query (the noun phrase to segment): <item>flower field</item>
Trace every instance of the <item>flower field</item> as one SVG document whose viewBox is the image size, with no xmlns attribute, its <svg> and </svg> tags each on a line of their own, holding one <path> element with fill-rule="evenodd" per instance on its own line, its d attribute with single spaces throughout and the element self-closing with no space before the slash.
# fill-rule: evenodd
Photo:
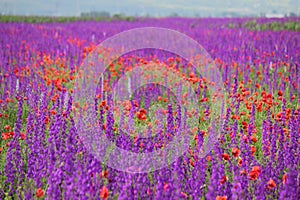
<svg viewBox="0 0 300 200">
<path fill-rule="evenodd" d="M 56 23 L 20 23 L 14 22 L 0 23 L 0 198 L 5 199 L 214 199 L 218 200 L 241 199 L 300 199 L 300 31 L 284 30 L 270 30 L 271 24 L 276 19 L 256 19 L 255 24 L 252 19 L 213 19 L 163 18 L 161 19 L 137 19 L 130 21 L 115 20 L 95 22 L 91 21 Z M 215 83 L 198 73 L 188 61 L 171 52 L 160 51 L 156 49 L 141 49 L 122 55 L 111 62 L 102 76 L 90 68 L 87 77 L 85 62 L 101 42 L 123 31 L 143 27 L 160 27 L 179 31 L 201 44 L 210 56 L 211 62 L 220 73 L 222 89 L 215 93 L 209 90 Z M 115 143 L 117 147 L 129 152 L 142 153 L 164 150 L 180 132 L 188 135 L 189 141 L 186 152 L 163 167 L 145 172 L 131 173 L 128 163 L 128 170 L 120 170 L 117 155 L 110 159 L 113 163 L 103 161 L 109 153 L 105 152 L 99 143 L 92 143 L 99 135 Z M 157 83 L 145 85 L 134 91 L 127 85 L 142 85 L 144 75 L 148 81 L 147 72 L 152 73 L 159 68 L 160 81 L 170 86 L 178 79 L 187 84 L 175 83 L 176 86 L 182 85 L 175 93 L 165 87 L 160 87 Z M 133 73 L 134 68 L 140 68 L 139 74 L 127 81 L 125 87 L 114 87 L 121 91 L 120 99 L 114 103 L 113 86 L 127 73 Z M 86 102 L 87 98 L 84 93 L 78 93 L 78 88 L 91 84 L 95 80 L 97 84 L 93 91 L 92 102 Z M 78 125 L 78 121 L 85 118 L 91 110 L 95 120 L 87 125 L 99 134 L 94 135 L 83 127 Z M 284 18 L 276 21 L 276 28 L 281 23 L 300 22 L 300 18 Z M 221 115 L 217 117 L 213 114 L 222 98 Z M 121 98 L 124 94 L 123 89 L 132 94 L 129 100 Z M 161 109 L 154 113 L 150 110 L 155 105 L 160 105 Z M 96 56 L 106 59 L 108 52 L 103 52 Z M 93 144 L 100 151 L 97 155 L 92 153 Z M 255 26 L 262 26 L 265 30 L 255 30 Z M 193 118 L 197 119 L 197 124 L 189 123 Z M 244 25 L 251 21 L 251 30 Z M 172 79 L 167 73 L 177 74 Z M 197 98 L 192 101 L 188 99 L 192 95 Z M 142 137 L 139 131 L 149 137 Z M 192 110 L 183 109 L 184 105 Z M 222 122 L 218 127 L 217 119 Z M 95 63 L 88 66 L 96 67 Z"/>
</svg>

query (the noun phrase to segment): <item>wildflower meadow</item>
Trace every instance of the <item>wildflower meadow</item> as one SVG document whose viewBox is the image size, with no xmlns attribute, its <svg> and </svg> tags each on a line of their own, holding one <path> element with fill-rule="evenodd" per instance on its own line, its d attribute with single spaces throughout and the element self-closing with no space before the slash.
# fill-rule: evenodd
<svg viewBox="0 0 300 200">
<path fill-rule="evenodd" d="M 266 199 L 300 200 L 300 33 L 293 25 L 299 25 L 300 18 L 267 19 L 233 18 L 172 18 L 150 19 L 138 18 L 133 20 L 42 22 L 35 23 L 23 22 L 0 22 L 0 198 L 5 199 L 207 199 L 221 200 Z"/>
</svg>

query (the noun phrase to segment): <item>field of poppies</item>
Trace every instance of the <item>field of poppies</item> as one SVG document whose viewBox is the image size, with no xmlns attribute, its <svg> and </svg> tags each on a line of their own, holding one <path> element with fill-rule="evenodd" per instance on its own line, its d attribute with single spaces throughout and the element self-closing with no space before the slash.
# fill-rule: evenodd
<svg viewBox="0 0 300 200">
<path fill-rule="evenodd" d="M 285 25 L 298 27 L 300 18 L 268 19 L 217 19 L 164 18 L 160 19 L 138 19 L 127 21 L 122 20 L 37 23 L 0 22 L 0 197 L 4 199 L 214 199 L 218 200 L 241 199 L 300 199 L 300 34 L 296 27 L 285 30 Z M 215 83 L 193 68 L 190 62 L 173 53 L 155 49 L 138 49 L 113 59 L 102 75 L 93 70 L 97 63 L 89 63 L 88 70 L 85 62 L 97 49 L 97 45 L 120 32 L 143 27 L 160 27 L 179 31 L 200 43 L 210 56 L 210 62 L 220 73 L 222 89 L 215 92 L 209 90 Z M 110 154 L 102 148 L 106 144 L 94 142 L 105 138 L 127 152 L 144 153 L 165 150 L 175 137 L 183 133 L 188 136 L 189 142 L 186 151 L 163 167 L 142 172 L 135 168 L 133 174 L 129 164 L 119 163 L 118 154 Z M 127 73 L 133 73 L 135 68 L 141 68 L 134 78 L 126 81 L 127 85 L 113 87 Z M 159 81 L 149 84 L 141 84 L 158 68 L 161 73 L 156 73 L 155 77 L 161 75 Z M 130 98 L 115 99 L 114 92 L 115 88 L 124 96 L 124 90 L 131 94 Z M 170 85 L 182 86 L 175 93 L 167 88 L 160 86 L 161 82 Z M 78 122 L 90 114 L 89 123 L 81 127 Z M 220 116 L 213 115 L 222 98 Z M 97 58 L 105 59 L 108 55 L 106 51 L 100 51 Z M 130 89 L 130 85 L 142 85 L 137 91 Z M 87 92 L 78 94 L 78 88 L 85 86 Z M 152 112 L 153 105 L 159 105 L 158 112 Z M 93 96 L 86 96 L 88 90 L 92 90 Z M 124 164 L 127 168 L 123 170 L 117 167 Z M 272 30 L 272 23 L 276 23 L 276 30 Z M 188 123 L 194 118 L 198 123 Z M 87 87 L 94 82 L 96 87 Z M 191 102 L 190 96 L 197 97 Z M 95 146 L 99 152 L 93 153 Z M 170 72 L 177 77 L 169 76 Z M 184 89 L 185 85 L 192 86 Z M 85 100 L 92 99 L 92 103 Z"/>
</svg>

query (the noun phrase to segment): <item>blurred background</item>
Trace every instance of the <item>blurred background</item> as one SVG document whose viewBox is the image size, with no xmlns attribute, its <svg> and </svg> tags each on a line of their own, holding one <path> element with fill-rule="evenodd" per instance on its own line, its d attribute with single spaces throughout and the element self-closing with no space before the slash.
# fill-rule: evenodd
<svg viewBox="0 0 300 200">
<path fill-rule="evenodd" d="M 95 0 L 19 0 L 0 0 L 0 15 L 16 15 L 29 16 L 33 15 L 38 16 L 76 16 L 109 17 L 121 15 L 124 16 L 147 17 L 177 17 L 236 17 L 273 17 L 300 16 L 300 0 L 208 0 L 126 0 L 119 1 Z"/>
</svg>

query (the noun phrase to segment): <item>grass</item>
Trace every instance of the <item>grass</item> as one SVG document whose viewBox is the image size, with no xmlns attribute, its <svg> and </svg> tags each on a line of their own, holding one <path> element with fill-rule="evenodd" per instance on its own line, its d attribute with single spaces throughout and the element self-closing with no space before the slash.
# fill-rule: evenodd
<svg viewBox="0 0 300 200">
<path fill-rule="evenodd" d="M 268 31 L 266 30 L 273 31 L 282 31 L 284 30 L 300 32 L 300 22 L 298 21 L 279 22 L 277 21 L 265 23 L 259 23 L 255 20 L 251 20 L 244 23 L 237 23 L 233 24 L 231 23 L 227 25 L 227 28 L 245 28 L 249 30 L 258 31 Z"/>
<path fill-rule="evenodd" d="M 136 19 L 137 18 L 130 16 L 126 16 L 118 14 L 111 17 L 102 17 L 100 16 L 96 17 L 82 16 L 78 17 L 72 16 L 73 17 L 65 16 L 56 17 L 52 16 L 26 16 L 6 15 L 0 15 L 0 22 L 5 23 L 19 22 L 30 23 L 65 23 L 69 22 L 86 21 L 135 21 Z"/>
</svg>

